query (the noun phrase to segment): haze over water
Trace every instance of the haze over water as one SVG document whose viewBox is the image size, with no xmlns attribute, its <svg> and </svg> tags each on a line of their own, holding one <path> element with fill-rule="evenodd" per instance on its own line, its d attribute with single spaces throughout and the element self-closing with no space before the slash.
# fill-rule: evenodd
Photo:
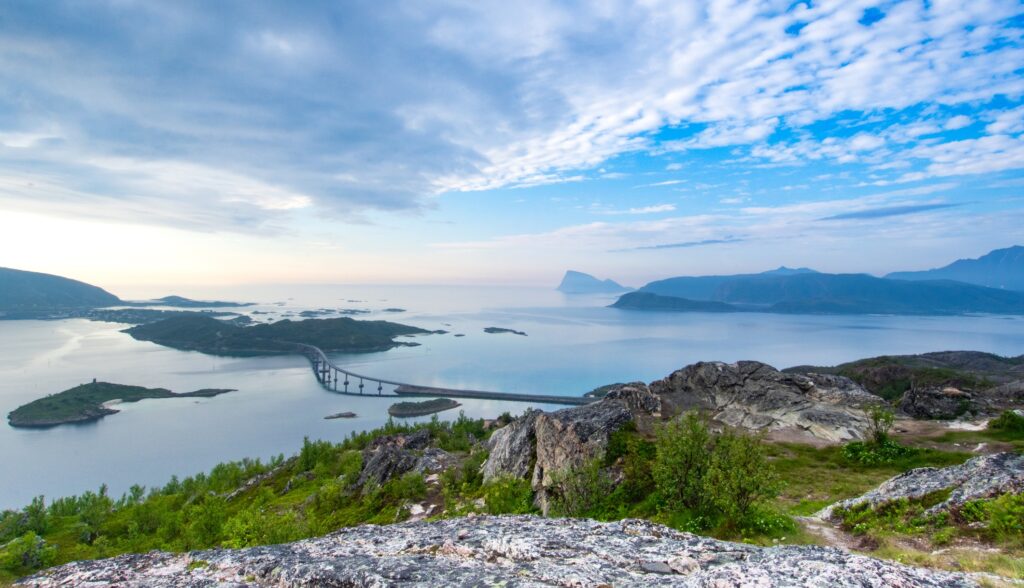
<svg viewBox="0 0 1024 588">
<path fill-rule="evenodd" d="M 280 286 L 182 292 L 191 297 L 255 301 L 260 305 L 239 309 L 262 320 L 275 320 L 306 309 L 355 308 L 375 311 L 357 318 L 385 319 L 449 333 L 406 339 L 422 344 L 378 353 L 335 356 L 336 363 L 360 373 L 417 384 L 577 396 L 601 384 L 638 380 L 650 382 L 694 361 L 756 359 L 780 368 L 798 364 L 832 364 L 875 355 L 966 349 L 1018 356 L 1024 349 L 1024 321 L 1020 317 L 978 316 L 949 317 L 823 316 L 633 312 L 606 308 L 613 298 L 596 296 L 567 296 L 549 289 L 418 286 Z M 94 379 L 184 392 L 202 388 L 237 388 L 237 392 L 209 399 L 151 400 L 116 406 L 121 412 L 91 424 L 31 430 L 0 426 L 0 458 L 6 469 L 0 480 L 0 508 L 20 507 L 41 493 L 51 498 L 108 485 L 116 496 L 133 484 L 162 485 L 173 475 L 193 475 L 225 460 L 296 453 L 304 436 L 339 441 L 350 433 L 385 423 L 389 398 L 354 398 L 330 393 L 319 386 L 303 356 L 221 358 L 139 342 L 120 331 L 129 325 L 66 319 L 62 321 L 6 321 L 0 331 L 0 410 L 4 415 L 23 403 Z M 506 410 L 520 414 L 528 404 L 463 399 L 463 410 L 470 416 L 493 417 Z M 525 331 L 528 336 L 483 333 L 488 325 Z M 357 419 L 323 420 L 327 414 L 352 410 Z M 442 418 L 455 418 L 458 410 L 441 413 Z M 408 310 L 402 313 L 381 312 L 394 307 Z"/>
</svg>

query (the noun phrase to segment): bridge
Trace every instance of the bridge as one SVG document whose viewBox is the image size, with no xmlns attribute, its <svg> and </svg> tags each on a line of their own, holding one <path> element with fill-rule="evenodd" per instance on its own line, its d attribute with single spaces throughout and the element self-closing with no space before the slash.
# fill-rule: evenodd
<svg viewBox="0 0 1024 588">
<path fill-rule="evenodd" d="M 389 380 L 355 373 L 339 367 L 333 363 L 321 349 L 312 345 L 296 344 L 300 352 L 308 358 L 315 375 L 321 386 L 332 392 L 354 396 L 365 396 L 370 395 L 400 397 L 437 397 L 497 400 L 564 405 L 583 405 L 596 401 L 596 398 L 500 392 L 459 389 L 419 385 Z M 393 393 L 384 394 L 385 386 L 391 388 Z"/>
</svg>

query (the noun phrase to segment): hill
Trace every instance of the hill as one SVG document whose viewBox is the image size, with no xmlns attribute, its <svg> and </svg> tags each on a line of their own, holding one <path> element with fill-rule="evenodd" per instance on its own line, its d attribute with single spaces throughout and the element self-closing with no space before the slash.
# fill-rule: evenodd
<svg viewBox="0 0 1024 588">
<path fill-rule="evenodd" d="M 973 313 L 1024 314 L 1024 294 L 947 280 L 922 281 L 918 282 L 879 278 L 863 274 L 796 273 L 787 275 L 715 276 L 700 278 L 675 278 L 652 283 L 640 289 L 638 293 L 655 294 L 659 297 L 622 296 L 614 307 L 647 310 L 735 311 L 739 310 L 799 314 L 872 314 L 937 315 Z M 737 308 L 702 308 L 692 302 L 709 301 L 731 305 Z M 665 301 L 664 297 L 672 297 L 686 301 Z"/>
<path fill-rule="evenodd" d="M 119 304 L 121 300 L 116 296 L 98 287 L 79 281 L 54 275 L 6 268 L 0 268 L 0 311 L 15 312 L 43 312 L 59 310 L 74 310 L 101 307 Z"/>
<path fill-rule="evenodd" d="M 960 259 L 946 266 L 929 270 L 888 273 L 887 278 L 902 280 L 935 280 L 939 279 L 952 280 L 995 288 L 1024 291 L 1024 247 L 1019 245 L 993 251 L 977 259 Z"/>
<path fill-rule="evenodd" d="M 560 284 L 557 289 L 563 293 L 574 294 L 615 293 L 626 292 L 633 289 L 625 287 L 610 279 L 601 280 L 591 275 L 585 273 L 569 270 L 565 274 Z"/>
<path fill-rule="evenodd" d="M 153 342 L 180 350 L 192 350 L 214 355 L 237 356 L 268 355 L 295 353 L 295 343 L 313 345 L 327 351 L 369 352 L 386 350 L 397 346 L 413 344 L 395 342 L 393 338 L 402 335 L 424 334 L 430 332 L 419 328 L 386 321 L 358 321 L 348 317 L 296 321 L 284 320 L 273 323 L 250 326 L 240 326 L 201 315 L 184 315 L 134 327 L 124 331 L 136 339 Z"/>
<path fill-rule="evenodd" d="M 693 300 L 714 300 L 723 301 L 717 295 L 717 291 L 725 284 L 738 280 L 754 280 L 808 274 L 816 274 L 816 271 L 808 268 L 789 268 L 782 266 L 777 269 L 755 274 L 716 275 L 710 276 L 687 276 L 670 278 L 649 283 L 637 290 L 665 296 L 671 296 L 685 298 Z"/>
</svg>

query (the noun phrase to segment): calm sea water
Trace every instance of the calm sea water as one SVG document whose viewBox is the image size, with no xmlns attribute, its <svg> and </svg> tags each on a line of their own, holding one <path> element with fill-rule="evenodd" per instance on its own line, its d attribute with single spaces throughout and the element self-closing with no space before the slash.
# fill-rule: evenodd
<svg viewBox="0 0 1024 588">
<path fill-rule="evenodd" d="M 863 317 L 642 313 L 605 308 L 612 298 L 595 296 L 566 296 L 547 290 L 521 288 L 306 286 L 181 292 L 187 296 L 255 301 L 260 305 L 244 309 L 259 320 L 274 320 L 312 308 L 357 308 L 375 311 L 361 318 L 382 318 L 451 333 L 414 338 L 421 345 L 379 353 L 336 356 L 338 363 L 362 373 L 418 384 L 577 396 L 599 385 L 620 381 L 655 380 L 693 361 L 755 359 L 781 367 L 804 363 L 831 364 L 874 355 L 971 348 L 1010 356 L 1024 353 L 1024 320 L 1016 317 Z M 134 340 L 120 331 L 127 325 L 70 320 L 62 321 L 0 321 L 0 413 L 5 414 L 21 404 L 93 379 L 183 391 L 205 388 L 235 388 L 239 391 L 209 399 L 151 400 L 117 406 L 122 412 L 91 424 L 39 430 L 16 429 L 0 423 L 0 508 L 20 507 L 37 495 L 62 496 L 108 484 L 113 495 L 125 491 L 131 484 L 162 485 L 172 475 L 184 476 L 204 471 L 223 460 L 296 453 L 304 436 L 338 441 L 352 432 L 382 425 L 390 399 L 340 396 L 321 389 L 302 357 L 217 358 Z M 527 404 L 464 400 L 462 409 L 470 416 L 494 416 L 505 410 L 519 414 Z M 528 336 L 484 334 L 488 325 L 526 331 Z M 359 414 L 357 419 L 323 420 L 327 414 L 350 410 Z M 389 306 L 406 309 L 405 313 L 383 313 Z"/>
</svg>

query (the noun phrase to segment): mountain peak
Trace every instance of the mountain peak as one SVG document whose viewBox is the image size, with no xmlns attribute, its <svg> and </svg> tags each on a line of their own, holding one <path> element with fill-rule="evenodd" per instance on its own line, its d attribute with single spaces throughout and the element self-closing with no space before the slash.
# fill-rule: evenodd
<svg viewBox="0 0 1024 588">
<path fill-rule="evenodd" d="M 1024 246 L 1016 245 L 994 250 L 977 258 L 961 259 L 943 267 L 920 271 L 898 272 L 888 274 L 886 278 L 902 280 L 953 280 L 995 288 L 1024 291 Z"/>
<path fill-rule="evenodd" d="M 625 287 L 610 279 L 601 280 L 589 274 L 573 270 L 567 270 L 560 284 L 557 289 L 563 293 L 572 294 L 615 293 L 630 292 L 631 288 Z"/>
</svg>

